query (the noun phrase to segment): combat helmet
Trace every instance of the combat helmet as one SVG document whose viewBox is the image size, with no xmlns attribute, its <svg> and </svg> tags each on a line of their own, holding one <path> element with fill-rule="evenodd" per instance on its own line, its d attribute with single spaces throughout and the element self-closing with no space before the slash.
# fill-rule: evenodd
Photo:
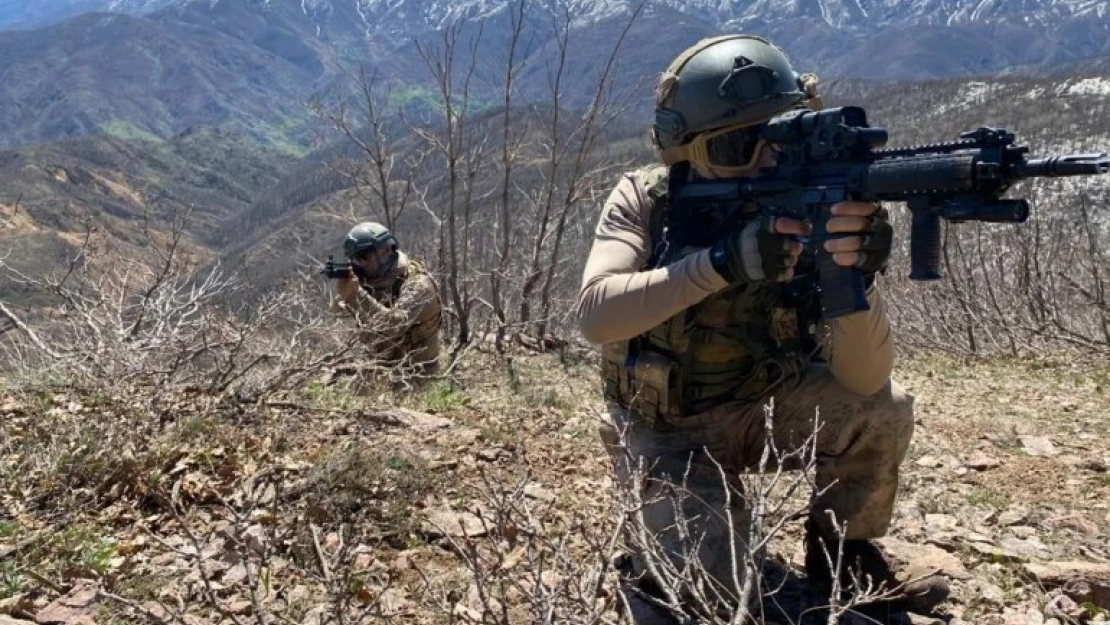
<svg viewBox="0 0 1110 625">
<path fill-rule="evenodd" d="M 343 245 L 344 251 L 348 258 L 355 258 L 367 251 L 380 249 L 384 246 L 391 246 L 395 251 L 399 245 L 391 231 L 381 224 L 373 222 L 363 222 L 353 227 L 348 233 Z"/>
<path fill-rule="evenodd" d="M 651 132 L 653 142 L 668 163 L 667 155 L 699 133 L 729 127 L 747 126 L 760 123 L 783 111 L 805 105 L 813 108 L 816 97 L 816 75 L 796 73 L 784 52 L 766 39 L 752 35 L 726 35 L 702 40 L 679 55 L 660 78 L 655 95 L 655 121 Z"/>
</svg>

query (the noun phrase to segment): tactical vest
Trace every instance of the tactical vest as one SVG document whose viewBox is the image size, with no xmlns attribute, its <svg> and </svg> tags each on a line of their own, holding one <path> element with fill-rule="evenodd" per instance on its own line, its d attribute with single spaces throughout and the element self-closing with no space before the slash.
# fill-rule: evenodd
<svg viewBox="0 0 1110 625">
<path fill-rule="evenodd" d="M 603 376 L 606 398 L 635 411 L 641 418 L 659 428 L 730 401 L 755 402 L 780 386 L 798 382 L 816 350 L 816 298 L 811 289 L 812 279 L 806 276 L 788 282 L 730 287 L 716 293 L 630 341 L 603 345 Z M 660 166 L 636 171 L 637 180 L 652 201 L 649 232 L 656 250 L 673 244 L 666 240 L 667 202 L 667 169 Z M 687 246 L 662 255 L 655 251 L 645 270 L 668 264 L 703 248 Z"/>
</svg>

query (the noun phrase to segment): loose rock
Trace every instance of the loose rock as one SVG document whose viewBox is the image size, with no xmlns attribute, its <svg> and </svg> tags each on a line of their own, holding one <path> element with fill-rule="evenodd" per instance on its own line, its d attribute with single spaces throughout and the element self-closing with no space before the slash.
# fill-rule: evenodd
<svg viewBox="0 0 1110 625">
<path fill-rule="evenodd" d="M 429 537 L 434 538 L 446 536 L 462 537 L 467 536 L 471 537 L 485 535 L 487 530 L 481 519 L 473 513 L 463 511 L 437 510 L 430 513 L 427 520 L 422 525 L 422 529 Z"/>
<path fill-rule="evenodd" d="M 930 571 L 935 571 L 952 579 L 967 579 L 971 576 L 957 557 L 935 546 L 915 544 L 888 537 L 875 541 L 886 555 L 902 564 L 901 568 L 910 576 L 914 576 L 924 574 Z"/>
<path fill-rule="evenodd" d="M 91 582 L 79 582 L 70 592 L 52 602 L 40 610 L 35 616 L 35 621 L 41 625 L 64 624 L 72 623 L 81 617 L 90 616 L 95 608 L 94 603 L 98 593 L 98 585 Z"/>
<path fill-rule="evenodd" d="M 1040 456 L 1051 457 L 1056 456 L 1060 453 L 1049 439 L 1044 437 L 1030 436 L 1019 436 L 1018 439 L 1021 444 L 1026 454 L 1033 456 Z"/>
<path fill-rule="evenodd" d="M 997 467 L 1001 465 L 1000 461 L 988 455 L 981 451 L 976 451 L 969 456 L 965 462 L 965 466 L 976 471 L 985 471 Z"/>
</svg>

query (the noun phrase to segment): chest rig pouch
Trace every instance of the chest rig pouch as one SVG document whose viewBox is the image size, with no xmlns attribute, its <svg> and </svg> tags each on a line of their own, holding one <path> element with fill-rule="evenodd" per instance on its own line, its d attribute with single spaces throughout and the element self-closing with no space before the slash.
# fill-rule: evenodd
<svg viewBox="0 0 1110 625">
<path fill-rule="evenodd" d="M 630 341 L 611 343 L 603 347 L 603 374 L 606 398 L 628 408 L 657 430 L 679 424 L 682 419 L 731 401 L 755 402 L 777 388 L 797 382 L 817 349 L 816 324 L 819 317 L 814 281 L 809 271 L 789 282 L 731 287 L 714 294 Z M 667 169 L 660 167 L 636 172 L 652 204 L 649 230 L 655 250 L 645 270 L 666 265 L 703 249 L 705 245 L 685 245 L 668 225 L 670 209 L 667 199 Z M 759 214 L 754 212 L 731 225 L 738 228 Z"/>
</svg>

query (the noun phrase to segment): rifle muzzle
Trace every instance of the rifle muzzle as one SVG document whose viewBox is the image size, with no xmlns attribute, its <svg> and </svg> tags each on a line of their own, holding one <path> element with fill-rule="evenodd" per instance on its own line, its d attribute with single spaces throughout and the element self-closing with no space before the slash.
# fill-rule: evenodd
<svg viewBox="0 0 1110 625">
<path fill-rule="evenodd" d="M 1053 177 L 1099 174 L 1110 173 L 1110 157 L 1105 153 L 1098 154 L 1084 154 L 1056 156 L 1039 159 L 1033 159 L 1026 162 L 1018 171 L 1019 177 L 1032 177 L 1036 176 Z"/>
</svg>

